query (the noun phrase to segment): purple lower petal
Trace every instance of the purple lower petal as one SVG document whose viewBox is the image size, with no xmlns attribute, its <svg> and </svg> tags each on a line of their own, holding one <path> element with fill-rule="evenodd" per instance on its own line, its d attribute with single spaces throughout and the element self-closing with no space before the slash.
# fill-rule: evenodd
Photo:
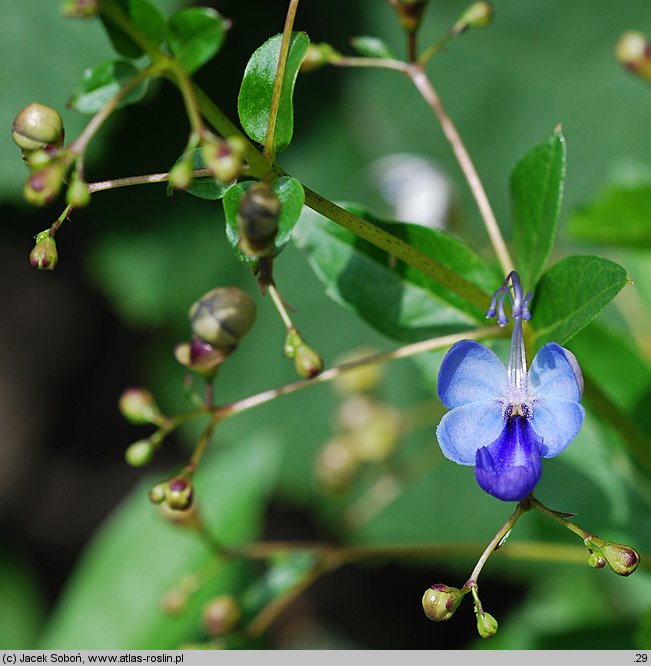
<svg viewBox="0 0 651 666">
<path fill-rule="evenodd" d="M 489 445 L 477 450 L 475 461 L 475 475 L 480 486 L 488 493 L 504 501 L 518 501 L 530 494 L 540 478 L 542 469 L 541 460 L 541 452 L 542 440 L 533 430 L 525 417 L 518 415 L 509 418 L 499 437 Z"/>
</svg>

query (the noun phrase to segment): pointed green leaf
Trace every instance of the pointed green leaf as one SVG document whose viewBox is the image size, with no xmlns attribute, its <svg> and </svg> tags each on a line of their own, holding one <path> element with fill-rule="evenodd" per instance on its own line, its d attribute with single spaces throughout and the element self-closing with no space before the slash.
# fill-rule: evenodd
<svg viewBox="0 0 651 666">
<path fill-rule="evenodd" d="M 592 202 L 574 211 L 568 221 L 568 233 L 576 240 L 603 245 L 626 246 L 651 248 L 651 226 L 650 222 L 651 206 L 651 184 L 640 184 L 632 186 L 611 186 Z"/>
<path fill-rule="evenodd" d="M 272 182 L 272 187 L 281 203 L 280 216 L 278 222 L 278 230 L 274 243 L 274 255 L 279 254 L 289 241 L 291 237 L 292 231 L 300 216 L 304 203 L 304 191 L 300 181 L 290 177 L 281 177 Z M 239 246 L 239 233 L 237 221 L 240 200 L 245 191 L 253 185 L 255 181 L 245 181 L 232 187 L 224 194 L 223 203 L 226 220 L 226 230 L 227 238 L 237 258 L 244 263 L 250 266 L 254 266 L 258 260 L 245 256 Z"/>
<path fill-rule="evenodd" d="M 551 341 L 563 344 L 586 326 L 618 294 L 628 281 L 625 269 L 613 262 L 596 256 L 571 256 L 560 261 L 550 268 L 541 278 L 534 296 L 532 325 L 535 329 L 534 340 L 536 349 Z"/>
<path fill-rule="evenodd" d="M 193 179 L 189 187 L 182 191 L 198 198 L 206 200 L 218 200 L 222 198 L 227 190 L 235 185 L 235 182 L 225 183 L 217 180 L 212 176 L 201 176 Z M 207 168 L 202 155 L 202 149 L 198 148 L 193 151 L 192 158 L 194 170 Z M 172 186 L 168 184 L 167 189 L 168 196 L 174 195 L 176 191 Z M 176 164 L 184 159 L 183 155 L 174 163 Z"/>
<path fill-rule="evenodd" d="M 247 65 L 238 97 L 238 112 L 242 126 L 249 137 L 260 144 L 264 144 L 267 131 L 274 85 L 276 78 L 282 35 L 275 35 L 254 52 Z M 276 126 L 274 142 L 275 151 L 279 152 L 285 149 L 291 141 L 293 133 L 293 92 L 300 66 L 307 51 L 309 39 L 305 33 L 297 32 L 292 35 L 283 82 Z"/>
<path fill-rule="evenodd" d="M 361 55 L 374 58 L 389 59 L 394 57 L 384 42 L 379 38 L 371 36 L 359 36 L 351 39 L 351 44 Z"/>
<path fill-rule="evenodd" d="M 166 23 L 162 14 L 150 0 L 106 0 L 118 7 L 135 26 L 146 39 L 156 46 L 160 45 L 165 40 L 167 29 Z M 134 39 L 130 36 L 116 23 L 111 18 L 109 12 L 104 11 L 99 16 L 116 51 L 127 58 L 138 58 L 143 54 L 143 50 Z"/>
<path fill-rule="evenodd" d="M 140 73 L 138 69 L 130 63 L 118 60 L 105 62 L 85 70 L 80 81 L 72 90 L 68 106 L 82 113 L 94 114 L 102 108 L 132 79 Z M 118 108 L 140 101 L 146 93 L 147 83 L 144 81 L 123 98 L 118 105 Z"/>
<path fill-rule="evenodd" d="M 215 10 L 207 7 L 192 7 L 182 9 L 171 16 L 168 22 L 168 43 L 173 54 L 187 73 L 191 74 L 212 58 L 219 50 L 223 42 L 228 24 L 226 20 Z"/>
<path fill-rule="evenodd" d="M 527 153 L 514 169 L 511 178 L 511 195 L 514 227 L 513 234 L 518 269 L 525 287 L 529 289 L 533 289 L 541 274 L 549 257 L 554 244 L 558 219 L 561 207 L 566 168 L 566 151 L 565 140 L 559 126 L 540 144 Z"/>
<path fill-rule="evenodd" d="M 468 329 L 485 320 L 485 312 L 466 302 L 458 295 L 351 233 L 312 211 L 306 209 L 294 231 L 293 238 L 297 246 L 306 253 L 314 272 L 326 287 L 326 292 L 332 299 L 353 311 L 378 330 L 395 340 L 408 342 Z M 499 282 L 499 277 L 462 242 L 444 232 L 406 223 L 381 221 L 359 206 L 345 205 L 346 208 L 415 246 L 474 284 L 486 290 L 486 308 L 490 301 L 490 292 Z"/>
<path fill-rule="evenodd" d="M 166 522 L 147 498 L 148 489 L 160 478 L 149 478 L 137 486 L 133 494 L 120 506 L 99 531 L 82 557 L 55 610 L 41 642 L 40 649 L 162 649 L 173 649 L 201 637 L 200 618 L 202 605 L 211 597 L 224 592 L 238 592 L 243 572 L 241 563 L 217 559 L 198 535 Z M 281 450 L 275 441 L 261 435 L 227 449 L 220 449 L 205 458 L 199 468 L 195 482 L 196 494 L 206 526 L 219 542 L 229 545 L 239 545 L 257 537 L 266 500 L 275 482 Z M 183 613 L 171 616 L 161 610 L 161 599 L 186 576 L 199 572 L 208 575 L 198 591 L 191 595 Z"/>
</svg>

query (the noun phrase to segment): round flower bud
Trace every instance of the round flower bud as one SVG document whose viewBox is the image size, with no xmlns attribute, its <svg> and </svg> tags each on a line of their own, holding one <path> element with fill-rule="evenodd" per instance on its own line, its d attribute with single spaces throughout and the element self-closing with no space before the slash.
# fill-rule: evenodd
<svg viewBox="0 0 651 666">
<path fill-rule="evenodd" d="M 161 607 L 164 613 L 168 615 L 178 615 L 186 608 L 188 600 L 188 595 L 184 592 L 178 589 L 174 589 L 164 595 L 161 601 Z"/>
<path fill-rule="evenodd" d="M 606 542 L 600 549 L 607 563 L 614 572 L 621 576 L 628 576 L 636 570 L 640 561 L 640 556 L 634 549 L 628 546 L 610 542 Z"/>
<path fill-rule="evenodd" d="M 496 634 L 498 630 L 498 623 L 494 617 L 488 613 L 483 612 L 481 613 L 477 613 L 477 629 L 481 638 L 490 638 Z"/>
<path fill-rule="evenodd" d="M 207 167 L 211 169 L 216 179 L 226 183 L 234 181 L 238 178 L 241 172 L 242 164 L 241 156 L 235 152 L 227 141 L 216 140 L 206 144 L 202 148 L 202 154 L 203 160 Z"/>
<path fill-rule="evenodd" d="M 341 56 L 327 43 L 310 43 L 300 67 L 300 73 L 307 73 L 318 69 L 326 65 Z"/>
<path fill-rule="evenodd" d="M 211 290 L 203 296 L 191 306 L 189 313 L 193 334 L 201 340 L 217 348 L 226 348 L 236 346 L 251 328 L 256 318 L 256 307 L 254 301 L 241 289 L 234 287 L 222 287 Z"/>
<path fill-rule="evenodd" d="M 193 176 L 193 167 L 191 162 L 187 160 L 183 160 L 175 163 L 168 175 L 168 181 L 171 186 L 176 189 L 187 189 L 192 182 Z"/>
<path fill-rule="evenodd" d="M 42 169 L 53 161 L 53 153 L 56 154 L 57 150 L 51 151 L 44 149 L 38 149 L 24 154 L 24 160 L 28 167 L 34 172 Z"/>
<path fill-rule="evenodd" d="M 463 592 L 457 588 L 451 587 L 444 584 L 435 584 L 426 590 L 423 596 L 422 601 L 423 609 L 427 618 L 433 621 L 446 621 L 450 619 L 463 599 Z"/>
<path fill-rule="evenodd" d="M 453 32 L 460 32 L 468 28 L 481 28 L 489 26 L 493 22 L 494 10 L 490 2 L 480 1 L 472 4 L 464 11 L 455 24 L 453 28 Z"/>
<path fill-rule="evenodd" d="M 66 192 L 66 202 L 74 208 L 79 208 L 87 206 L 90 203 L 91 195 L 88 189 L 88 185 L 76 172 L 71 179 Z"/>
<path fill-rule="evenodd" d="M 599 553 L 595 553 L 594 551 L 590 551 L 588 558 L 588 565 L 593 568 L 598 569 L 604 568 L 606 564 L 606 559 Z"/>
<path fill-rule="evenodd" d="M 29 259 L 32 266 L 40 270 L 52 270 L 56 267 L 58 260 L 58 254 L 55 239 L 50 235 L 49 230 L 38 233 L 36 239 L 36 243 L 31 252 Z"/>
<path fill-rule="evenodd" d="M 150 489 L 149 494 L 149 498 L 152 503 L 157 504 L 161 504 L 165 501 L 167 494 L 168 484 L 166 481 L 157 484 Z"/>
<path fill-rule="evenodd" d="M 192 506 L 193 500 L 193 490 L 191 482 L 183 477 L 176 477 L 169 480 L 167 484 L 165 500 L 167 506 L 171 509 L 179 511 L 186 511 Z"/>
<path fill-rule="evenodd" d="M 314 468 L 318 480 L 329 490 L 338 491 L 345 489 L 350 483 L 359 468 L 360 462 L 348 445 L 345 437 L 334 437 L 320 451 L 315 461 Z"/>
<path fill-rule="evenodd" d="M 132 443 L 127 449 L 125 453 L 126 462 L 133 467 L 143 467 L 151 461 L 155 451 L 155 447 L 151 441 L 147 439 L 143 439 Z"/>
<path fill-rule="evenodd" d="M 387 459 L 395 450 L 400 440 L 403 424 L 401 413 L 388 405 L 374 404 L 371 410 L 371 418 L 364 426 L 350 432 L 351 445 L 356 455 L 362 460 L 368 462 L 376 462 Z"/>
<path fill-rule="evenodd" d="M 41 206 L 49 203 L 55 199 L 61 188 L 64 176 L 64 168 L 60 163 L 56 162 L 48 165 L 32 174 L 30 178 L 26 181 L 24 189 L 24 197 L 27 202 L 33 205 Z"/>
<path fill-rule="evenodd" d="M 241 609 L 237 600 L 231 595 L 221 595 L 206 603 L 202 611 L 202 626 L 209 635 L 214 636 L 221 636 L 230 632 L 234 629 L 240 620 L 241 616 Z"/>
<path fill-rule="evenodd" d="M 643 33 L 632 31 L 628 31 L 621 35 L 615 47 L 615 57 L 626 68 L 648 80 L 651 80 L 651 44 Z"/>
<path fill-rule="evenodd" d="M 296 350 L 294 357 L 294 362 L 297 373 L 303 378 L 312 379 L 322 371 L 324 367 L 324 362 L 320 355 L 314 350 L 306 344 L 301 344 Z"/>
<path fill-rule="evenodd" d="M 63 121 L 57 111 L 47 106 L 37 103 L 32 103 L 20 111 L 14 120 L 12 128 L 12 137 L 15 143 L 24 151 L 30 151 L 40 149 L 50 145 L 62 146 L 64 135 Z"/>
<path fill-rule="evenodd" d="M 119 409 L 121 413 L 130 423 L 138 425 L 156 423 L 161 414 L 159 409 L 151 392 L 146 389 L 138 387 L 132 387 L 123 391 L 119 399 Z"/>
<path fill-rule="evenodd" d="M 269 184 L 260 182 L 248 188 L 243 194 L 240 200 L 237 221 L 240 238 L 240 247 L 245 254 L 252 257 L 265 256 L 273 252 L 273 242 L 277 232 L 281 206 L 280 201 Z"/>
</svg>

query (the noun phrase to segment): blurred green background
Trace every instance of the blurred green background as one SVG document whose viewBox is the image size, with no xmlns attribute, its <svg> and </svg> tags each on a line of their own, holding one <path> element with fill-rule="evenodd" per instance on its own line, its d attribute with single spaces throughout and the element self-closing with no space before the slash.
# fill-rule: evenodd
<svg viewBox="0 0 651 666">
<path fill-rule="evenodd" d="M 216 388 L 217 401 L 226 402 L 295 379 L 292 364 L 282 357 L 283 328 L 275 312 L 227 245 L 220 202 L 201 201 L 181 193 L 169 199 L 162 184 L 98 194 L 57 236 L 61 264 L 51 273 L 37 273 L 27 262 L 34 235 L 58 217 L 63 203 L 34 211 L 20 200 L 26 170 L 9 134 L 15 112 L 34 100 L 55 107 L 63 114 L 68 140 L 73 140 L 88 119 L 65 108 L 69 92 L 86 67 L 113 57 L 99 23 L 62 19 L 57 1 L 36 0 L 3 8 L 0 115 L 0 201 L 4 230 L 0 243 L 4 316 L 0 318 L 0 521 L 0 648 L 170 648 L 207 639 L 198 620 L 202 602 L 221 589 L 244 590 L 255 574 L 247 566 L 231 565 L 212 578 L 181 617 L 164 616 L 158 601 L 182 576 L 209 560 L 204 547 L 161 520 L 145 495 L 149 486 L 183 464 L 197 431 L 190 428 L 168 442 L 148 471 L 133 470 L 122 460 L 125 448 L 145 432 L 123 423 L 116 406 L 125 386 L 147 385 L 167 412 L 187 408 L 182 369 L 173 358 L 172 346 L 188 337 L 187 308 L 214 285 L 236 284 L 247 290 L 259 303 L 258 323 L 220 373 Z M 568 174 L 556 256 L 593 251 L 623 264 L 634 283 L 569 345 L 611 399 L 630 414 L 646 438 L 651 432 L 646 400 L 651 389 L 651 269 L 646 248 L 584 245 L 569 234 L 567 220 L 611 183 L 648 182 L 651 171 L 651 86 L 623 71 L 613 58 L 614 43 L 625 29 L 651 33 L 651 8 L 646 0 L 596 4 L 587 0 L 495 0 L 496 18 L 491 28 L 461 36 L 428 69 L 477 166 L 506 237 L 510 238 L 509 174 L 516 161 L 561 122 L 568 143 Z M 471 472 L 442 459 L 433 432 L 442 410 L 435 399 L 435 375 L 442 353 L 388 366 L 379 397 L 417 420 L 392 465 L 369 467 L 347 495 L 333 497 L 319 486 L 312 471 L 316 455 L 335 432 L 334 414 L 341 400 L 329 385 L 317 386 L 249 412 L 221 426 L 197 484 L 211 524 L 224 539 L 310 539 L 358 543 L 488 542 L 512 509 L 479 490 Z M 438 625 L 425 619 L 419 602 L 424 589 L 436 581 L 461 586 L 474 564 L 471 557 L 385 561 L 347 566 L 316 584 L 277 620 L 259 647 L 294 648 L 648 649 L 651 645 L 651 576 L 642 568 L 629 579 L 575 565 L 518 561 L 495 556 L 480 579 L 483 604 L 500 621 L 500 633 L 488 643 L 478 640 L 471 605 L 467 600 L 451 621 Z M 492 256 L 479 217 L 436 120 L 408 82 L 394 72 L 329 69 L 298 78 L 294 142 L 280 159 L 285 170 L 332 200 L 367 202 L 377 213 L 392 213 L 372 177 L 372 161 L 404 152 L 429 158 L 453 185 L 451 229 L 485 257 Z M 577 512 L 577 523 L 601 536 L 651 552 L 651 477 L 629 454 L 618 434 L 590 413 L 579 437 L 562 456 L 546 463 L 537 496 L 555 509 Z M 167 170 L 183 149 L 188 129 L 180 98 L 169 84 L 160 84 L 139 104 L 118 112 L 93 144 L 87 166 L 90 181 Z M 331 365 L 343 353 L 365 344 L 384 351 L 396 345 L 329 300 L 300 252 L 290 245 L 275 264 L 276 279 L 305 337 Z M 195 78 L 234 121 L 240 79 L 252 50 L 283 28 L 285 2 L 223 0 L 210 4 L 234 22 L 223 50 Z M 350 36 L 377 35 L 401 55 L 404 41 L 388 1 L 335 0 L 300 5 L 296 27 L 348 54 Z M 462 0 L 432 0 L 419 35 L 423 46 L 441 37 L 465 6 Z M 526 515 L 511 538 L 576 544 L 575 537 L 536 515 Z M 398 475 L 394 493 L 366 516 L 354 509 L 378 479 Z M 182 4 L 155 0 L 166 13 Z"/>
</svg>

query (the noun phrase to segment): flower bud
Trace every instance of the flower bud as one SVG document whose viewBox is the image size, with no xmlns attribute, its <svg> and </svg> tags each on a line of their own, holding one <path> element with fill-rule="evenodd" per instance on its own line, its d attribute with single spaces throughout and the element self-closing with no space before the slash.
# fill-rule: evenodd
<svg viewBox="0 0 651 666">
<path fill-rule="evenodd" d="M 98 15 L 99 11 L 99 0 L 66 0 L 63 4 L 61 10 L 64 16 L 68 18 L 90 18 Z"/>
<path fill-rule="evenodd" d="M 621 64 L 631 71 L 645 79 L 651 82 L 651 44 L 643 33 L 632 31 L 622 33 L 617 43 L 615 49 L 615 57 Z"/>
<path fill-rule="evenodd" d="M 53 161 L 54 157 L 59 150 L 55 148 L 54 150 L 38 149 L 24 154 L 24 160 L 28 167 L 34 172 L 42 169 Z"/>
<path fill-rule="evenodd" d="M 187 189 L 192 182 L 193 176 L 193 167 L 191 162 L 184 159 L 174 164 L 168 175 L 168 181 L 171 186 L 176 189 Z"/>
<path fill-rule="evenodd" d="M 349 485 L 359 468 L 360 461 L 354 454 L 345 437 L 334 437 L 320 451 L 315 461 L 314 470 L 319 481 L 329 490 L 338 491 L 344 490 Z"/>
<path fill-rule="evenodd" d="M 133 467 L 142 467 L 149 463 L 153 457 L 155 450 L 155 446 L 149 439 L 143 439 L 132 443 L 127 449 L 125 453 L 126 462 Z"/>
<path fill-rule="evenodd" d="M 130 423 L 138 425 L 156 423 L 161 415 L 160 411 L 152 394 L 146 389 L 138 387 L 132 387 L 123 391 L 119 399 L 119 409 L 121 413 Z"/>
<path fill-rule="evenodd" d="M 249 295 L 237 287 L 222 287 L 213 289 L 205 294 L 190 307 L 189 314 L 193 334 L 202 341 L 217 348 L 228 348 L 236 346 L 252 327 L 256 317 L 256 305 Z"/>
<path fill-rule="evenodd" d="M 55 239 L 50 234 L 48 230 L 39 233 L 36 237 L 36 243 L 29 255 L 30 264 L 34 267 L 40 270 L 52 270 L 56 267 L 58 260 L 58 254 Z"/>
<path fill-rule="evenodd" d="M 331 62 L 336 61 L 340 56 L 328 43 L 310 43 L 300 67 L 300 73 L 306 73 L 311 72 L 320 68 Z"/>
<path fill-rule="evenodd" d="M 350 432 L 351 445 L 356 455 L 362 460 L 368 462 L 378 462 L 386 459 L 395 451 L 400 439 L 403 424 L 401 415 L 398 411 L 387 405 L 373 404 L 371 411 L 372 418 L 362 427 Z"/>
<path fill-rule="evenodd" d="M 457 34 L 469 28 L 481 28 L 489 26 L 493 22 L 494 9 L 490 2 L 480 1 L 472 4 L 464 11 L 456 22 L 452 29 L 453 33 Z"/>
<path fill-rule="evenodd" d="M 488 613 L 482 612 L 477 614 L 477 629 L 481 638 L 490 638 L 496 634 L 498 630 L 498 623 L 494 617 Z"/>
<path fill-rule="evenodd" d="M 88 184 L 76 172 L 71 179 L 66 192 L 66 202 L 74 208 L 79 208 L 87 206 L 91 200 L 91 195 L 88 189 Z"/>
<path fill-rule="evenodd" d="M 606 559 L 599 553 L 595 553 L 594 551 L 590 551 L 588 558 L 588 565 L 593 568 L 598 569 L 604 568 L 606 564 Z"/>
<path fill-rule="evenodd" d="M 464 594 L 458 588 L 450 587 L 444 584 L 435 584 L 425 591 L 422 600 L 423 609 L 427 618 L 433 621 L 446 621 L 450 619 L 463 599 Z"/>
<path fill-rule="evenodd" d="M 168 482 L 164 481 L 157 484 L 150 489 L 149 494 L 149 498 L 152 503 L 157 504 L 161 504 L 165 501 L 167 493 L 168 486 Z"/>
<path fill-rule="evenodd" d="M 610 542 L 606 542 L 600 549 L 602 554 L 610 568 L 617 574 L 621 576 L 628 576 L 636 570 L 640 561 L 640 556 L 634 549 L 628 546 Z"/>
<path fill-rule="evenodd" d="M 186 511 L 192 506 L 193 500 L 193 488 L 191 482 L 185 478 L 181 476 L 170 479 L 167 484 L 165 499 L 166 505 L 171 509 L 179 511 Z"/>
<path fill-rule="evenodd" d="M 219 367 L 234 350 L 236 347 L 220 348 L 216 348 L 209 344 L 194 336 L 190 343 L 182 343 L 176 346 L 174 350 L 174 354 L 176 359 L 180 364 L 197 373 L 207 378 L 213 377 Z"/>
<path fill-rule="evenodd" d="M 312 379 L 322 371 L 324 367 L 324 363 L 322 357 L 314 350 L 306 344 L 301 344 L 296 350 L 294 357 L 295 368 L 298 375 L 304 378 Z"/>
<path fill-rule="evenodd" d="M 333 380 L 333 385 L 338 392 L 343 395 L 349 395 L 372 392 L 379 384 L 384 373 L 383 367 L 378 363 L 360 366 L 350 370 L 345 370 Z M 337 359 L 336 365 L 344 365 L 372 355 L 376 350 L 364 348 L 360 348 Z"/>
<path fill-rule="evenodd" d="M 226 183 L 234 181 L 239 177 L 242 167 L 242 159 L 240 154 L 235 150 L 231 146 L 227 141 L 215 140 L 208 143 L 202 147 L 202 154 L 203 160 L 207 167 L 211 169 L 216 179 Z"/>
<path fill-rule="evenodd" d="M 237 221 L 240 238 L 240 247 L 247 256 L 254 257 L 266 256 L 273 253 L 274 239 L 278 230 L 278 222 L 281 206 L 280 201 L 269 184 L 260 182 L 248 188 L 243 194 L 240 200 Z"/>
<path fill-rule="evenodd" d="M 397 13 L 400 23 L 404 30 L 411 33 L 415 33 L 419 27 L 425 10 L 429 0 L 390 0 Z"/>
<path fill-rule="evenodd" d="M 164 613 L 172 616 L 180 614 L 186 607 L 189 598 L 187 594 L 182 591 L 177 589 L 174 589 L 164 595 L 161 601 L 161 607 Z"/>
<path fill-rule="evenodd" d="M 64 176 L 64 167 L 58 162 L 54 162 L 37 171 L 26 181 L 24 189 L 24 197 L 27 202 L 33 205 L 41 206 L 49 203 L 55 199 L 61 188 Z"/>
<path fill-rule="evenodd" d="M 241 617 L 241 609 L 237 600 L 231 595 L 224 594 L 217 597 L 208 602 L 204 607 L 202 611 L 202 626 L 209 635 L 214 636 L 221 636 L 232 631 L 238 623 Z"/>
<path fill-rule="evenodd" d="M 62 146 L 64 135 L 63 121 L 57 111 L 47 106 L 37 103 L 32 103 L 20 111 L 14 120 L 12 128 L 12 137 L 15 143 L 24 151 L 30 151 L 44 148 L 49 145 Z"/>
</svg>

